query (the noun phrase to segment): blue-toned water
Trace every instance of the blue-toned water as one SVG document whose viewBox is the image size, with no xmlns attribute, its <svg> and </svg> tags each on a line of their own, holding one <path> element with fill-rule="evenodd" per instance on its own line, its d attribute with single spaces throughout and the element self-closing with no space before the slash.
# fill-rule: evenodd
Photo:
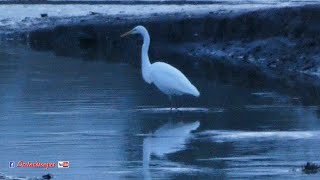
<svg viewBox="0 0 320 180">
<path fill-rule="evenodd" d="M 299 96 L 292 97 L 271 89 L 245 88 L 229 84 L 222 84 L 217 81 L 210 81 L 202 77 L 191 77 L 192 82 L 198 87 L 201 93 L 200 98 L 184 97 L 177 100 L 181 110 L 170 113 L 168 98 L 155 89 L 146 84 L 142 79 L 139 70 L 127 64 L 109 63 L 105 61 L 87 61 L 56 56 L 48 52 L 35 52 L 22 45 L 1 45 L 0 53 L 0 172 L 8 176 L 16 176 L 38 177 L 48 173 L 53 174 L 56 179 L 156 179 L 217 178 L 221 179 L 240 178 L 274 178 L 283 179 L 320 178 L 319 174 L 307 175 L 301 172 L 301 166 L 308 161 L 319 163 L 320 151 L 319 137 L 320 133 L 319 106 L 315 104 L 302 104 Z M 69 169 L 50 168 L 8 168 L 8 161 L 34 161 L 47 162 L 70 161 Z"/>
</svg>

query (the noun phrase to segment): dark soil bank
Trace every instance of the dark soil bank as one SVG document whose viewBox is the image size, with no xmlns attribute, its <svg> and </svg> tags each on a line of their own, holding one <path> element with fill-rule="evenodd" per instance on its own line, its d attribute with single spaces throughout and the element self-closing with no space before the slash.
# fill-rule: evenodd
<svg viewBox="0 0 320 180">
<path fill-rule="evenodd" d="M 30 32 L 27 38 L 32 48 L 39 50 L 53 50 L 57 55 L 82 57 L 86 59 L 104 59 L 109 61 L 124 60 L 130 60 L 134 65 L 139 65 L 141 38 L 133 37 L 121 39 L 119 35 L 136 25 L 141 24 L 147 27 L 150 33 L 152 40 L 150 52 L 151 59 L 163 59 L 177 66 L 194 73 L 203 74 L 209 78 L 216 78 L 220 80 L 233 81 L 239 84 L 249 86 L 253 85 L 279 87 L 279 89 L 289 89 L 294 93 L 304 94 L 309 100 L 317 101 L 318 94 L 315 88 L 319 88 L 320 60 L 320 5 L 308 5 L 301 7 L 276 8 L 243 13 L 223 12 L 225 13 L 211 12 L 202 15 L 192 16 L 186 14 L 172 15 L 161 15 L 155 14 L 151 17 L 144 17 L 140 19 L 136 17 L 107 17 L 97 14 L 92 18 L 85 18 L 68 24 L 60 25 L 50 28 L 40 29 Z"/>
<path fill-rule="evenodd" d="M 70 1 L 58 0 L 30 0 L 26 1 L 16 0 L 9 0 L 11 1 L 5 0 L 0 0 L 0 4 L 52 4 L 56 5 L 67 4 L 89 4 L 93 5 L 104 4 L 111 4 L 120 5 L 118 4 L 125 5 L 156 5 L 160 4 L 171 5 L 184 5 L 189 4 L 193 5 L 206 4 L 229 4 L 242 3 L 240 2 L 230 2 L 220 1 L 204 0 L 198 1 L 200 0 L 189 0 L 185 1 L 179 0 L 163 0 L 159 1 L 151 0 L 136 0 L 138 1 L 132 0 L 74 0 Z"/>
</svg>

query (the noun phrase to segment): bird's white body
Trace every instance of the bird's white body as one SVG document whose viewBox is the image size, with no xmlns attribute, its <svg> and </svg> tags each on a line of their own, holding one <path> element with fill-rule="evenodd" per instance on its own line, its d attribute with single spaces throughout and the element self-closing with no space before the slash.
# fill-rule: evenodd
<svg viewBox="0 0 320 180">
<path fill-rule="evenodd" d="M 151 65 L 150 69 L 150 75 L 151 81 L 159 90 L 165 94 L 170 96 L 173 95 L 180 95 L 187 94 L 192 95 L 198 97 L 200 94 L 196 87 L 184 76 L 184 74 L 174 67 L 166 63 L 162 62 L 156 62 Z"/>
<path fill-rule="evenodd" d="M 150 42 L 150 37 L 148 31 L 142 26 L 138 26 L 133 29 L 127 33 L 122 36 L 129 34 L 140 34 L 143 38 L 143 42 L 141 54 L 142 68 L 142 75 L 144 80 L 149 84 L 153 83 L 159 90 L 170 97 L 174 95 L 182 95 L 186 94 L 188 95 L 192 95 L 196 97 L 200 96 L 200 94 L 196 87 L 189 81 L 183 73 L 176 68 L 166 63 L 162 62 L 156 62 L 151 64 L 149 58 L 148 53 Z"/>
</svg>

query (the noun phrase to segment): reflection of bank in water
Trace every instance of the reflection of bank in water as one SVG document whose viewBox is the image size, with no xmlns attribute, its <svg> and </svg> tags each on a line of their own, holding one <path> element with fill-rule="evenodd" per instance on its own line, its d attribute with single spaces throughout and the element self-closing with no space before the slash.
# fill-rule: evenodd
<svg viewBox="0 0 320 180">
<path fill-rule="evenodd" d="M 143 144 L 143 166 L 144 168 L 148 168 L 150 163 L 150 159 L 151 155 L 156 155 L 154 156 L 162 157 L 166 154 L 172 153 L 181 150 L 185 148 L 185 143 L 188 138 L 190 138 L 191 134 L 192 131 L 197 129 L 200 125 L 200 121 L 195 121 L 197 122 L 189 123 L 178 123 L 174 124 L 172 123 L 168 123 L 156 130 L 152 135 L 152 136 L 145 138 Z"/>
</svg>

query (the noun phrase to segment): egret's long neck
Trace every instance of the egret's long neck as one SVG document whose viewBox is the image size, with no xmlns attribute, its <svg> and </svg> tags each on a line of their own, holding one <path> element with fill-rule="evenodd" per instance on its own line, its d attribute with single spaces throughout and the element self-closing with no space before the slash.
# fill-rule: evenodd
<svg viewBox="0 0 320 180">
<path fill-rule="evenodd" d="M 149 68 L 151 65 L 148 54 L 150 42 L 150 37 L 147 31 L 146 31 L 142 33 L 143 38 L 143 42 L 141 54 L 142 66 L 142 73 L 143 77 L 146 82 L 150 83 L 151 81 L 149 77 Z"/>
<path fill-rule="evenodd" d="M 148 54 L 150 42 L 150 37 L 148 33 L 149 32 L 146 32 L 142 34 L 143 38 L 142 53 L 141 51 L 142 58 L 141 56 L 142 60 L 142 68 L 146 68 L 146 67 L 150 66 L 150 62 Z"/>
</svg>

